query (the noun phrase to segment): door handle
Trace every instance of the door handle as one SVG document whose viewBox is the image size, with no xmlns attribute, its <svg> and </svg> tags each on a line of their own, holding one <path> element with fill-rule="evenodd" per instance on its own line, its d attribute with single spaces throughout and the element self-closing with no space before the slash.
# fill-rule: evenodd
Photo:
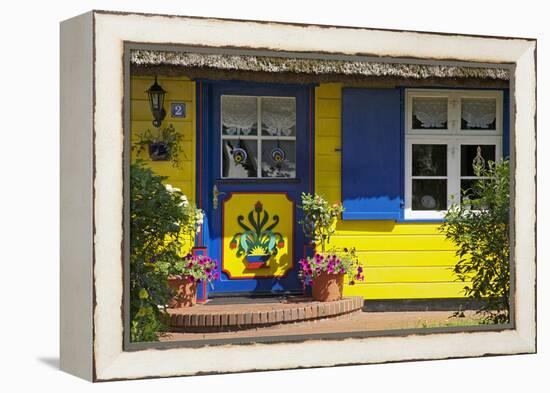
<svg viewBox="0 0 550 393">
<path fill-rule="evenodd" d="M 219 200 L 219 196 L 221 195 L 225 195 L 227 193 L 223 192 L 220 192 L 217 187 L 217 185 L 214 185 L 213 188 L 213 196 L 212 201 L 213 205 L 213 209 L 216 210 L 218 209 Z"/>
</svg>

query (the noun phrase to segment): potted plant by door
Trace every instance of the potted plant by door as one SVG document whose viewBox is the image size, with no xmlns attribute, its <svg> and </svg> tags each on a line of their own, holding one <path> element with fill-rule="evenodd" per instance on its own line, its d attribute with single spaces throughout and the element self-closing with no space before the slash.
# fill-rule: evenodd
<svg viewBox="0 0 550 393">
<path fill-rule="evenodd" d="M 312 296 L 314 300 L 325 302 L 340 300 L 342 296 L 345 275 L 347 275 L 349 284 L 354 285 L 356 281 L 364 281 L 363 269 L 360 264 L 354 248 L 340 251 L 334 249 L 325 254 L 315 253 L 313 257 L 304 258 L 299 261 L 300 267 L 300 275 L 303 281 L 307 284 L 312 285 Z"/>
<path fill-rule="evenodd" d="M 350 284 L 358 280 L 363 280 L 362 268 L 357 257 L 354 249 L 340 251 L 334 248 L 327 252 L 326 248 L 330 241 L 331 236 L 335 233 L 338 218 L 344 210 L 343 206 L 338 203 L 330 204 L 319 195 L 315 194 L 302 193 L 300 208 L 303 212 L 303 217 L 300 221 L 304 234 L 315 246 L 315 256 L 301 259 L 299 263 L 301 268 L 300 275 L 304 282 L 312 286 L 312 295 L 315 300 L 322 301 L 334 301 L 342 298 L 344 276 L 348 275 Z"/>
<path fill-rule="evenodd" d="M 190 307 L 196 304 L 197 284 L 204 281 L 211 282 L 219 278 L 219 274 L 217 270 L 218 265 L 217 261 L 206 256 L 202 255 L 196 255 L 188 254 L 180 261 L 176 262 L 172 270 L 172 274 L 168 278 L 168 283 L 174 294 L 168 305 L 169 308 L 173 308 Z"/>
</svg>

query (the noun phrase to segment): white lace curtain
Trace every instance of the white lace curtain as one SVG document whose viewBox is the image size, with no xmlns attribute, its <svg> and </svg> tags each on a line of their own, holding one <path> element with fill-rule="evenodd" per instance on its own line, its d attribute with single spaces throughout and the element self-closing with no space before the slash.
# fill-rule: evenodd
<svg viewBox="0 0 550 393">
<path fill-rule="evenodd" d="M 226 96 L 222 96 L 222 123 L 225 128 L 225 132 L 229 135 L 249 135 L 257 123 L 257 102 L 256 98 L 252 97 Z"/>
<path fill-rule="evenodd" d="M 292 134 L 296 124 L 296 104 L 294 98 L 262 98 L 262 129 L 270 135 L 275 136 L 288 136 Z"/>
<path fill-rule="evenodd" d="M 486 129 L 495 121 L 496 111 L 496 101 L 492 99 L 462 99 L 462 119 L 466 121 L 469 128 L 479 128 Z"/>
<path fill-rule="evenodd" d="M 444 124 L 447 120 L 447 98 L 413 98 L 413 114 L 420 122 L 422 128 L 439 128 L 444 127 Z"/>
</svg>

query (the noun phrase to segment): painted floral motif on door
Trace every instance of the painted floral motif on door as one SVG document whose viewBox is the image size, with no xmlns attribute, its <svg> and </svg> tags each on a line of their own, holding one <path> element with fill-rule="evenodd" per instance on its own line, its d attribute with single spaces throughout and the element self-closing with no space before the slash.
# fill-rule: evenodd
<svg viewBox="0 0 550 393">
<path fill-rule="evenodd" d="M 234 193 L 223 203 L 223 242 L 222 269 L 232 278 L 277 277 L 283 276 L 293 267 L 294 203 L 288 199 L 287 193 Z"/>
</svg>

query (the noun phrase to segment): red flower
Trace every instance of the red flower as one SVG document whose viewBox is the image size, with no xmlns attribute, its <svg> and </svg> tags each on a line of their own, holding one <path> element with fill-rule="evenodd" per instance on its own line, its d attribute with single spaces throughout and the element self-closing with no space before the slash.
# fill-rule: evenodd
<svg viewBox="0 0 550 393">
<path fill-rule="evenodd" d="M 282 239 L 281 241 L 279 241 L 277 245 L 279 247 L 277 248 L 281 248 L 284 247 L 285 243 Z"/>
<path fill-rule="evenodd" d="M 232 240 L 230 243 L 230 247 L 231 249 L 235 249 L 237 246 L 237 242 L 236 240 Z"/>
<path fill-rule="evenodd" d="M 259 201 L 257 201 L 255 205 L 255 211 L 259 213 L 260 212 L 262 211 L 263 207 L 262 203 Z"/>
</svg>

